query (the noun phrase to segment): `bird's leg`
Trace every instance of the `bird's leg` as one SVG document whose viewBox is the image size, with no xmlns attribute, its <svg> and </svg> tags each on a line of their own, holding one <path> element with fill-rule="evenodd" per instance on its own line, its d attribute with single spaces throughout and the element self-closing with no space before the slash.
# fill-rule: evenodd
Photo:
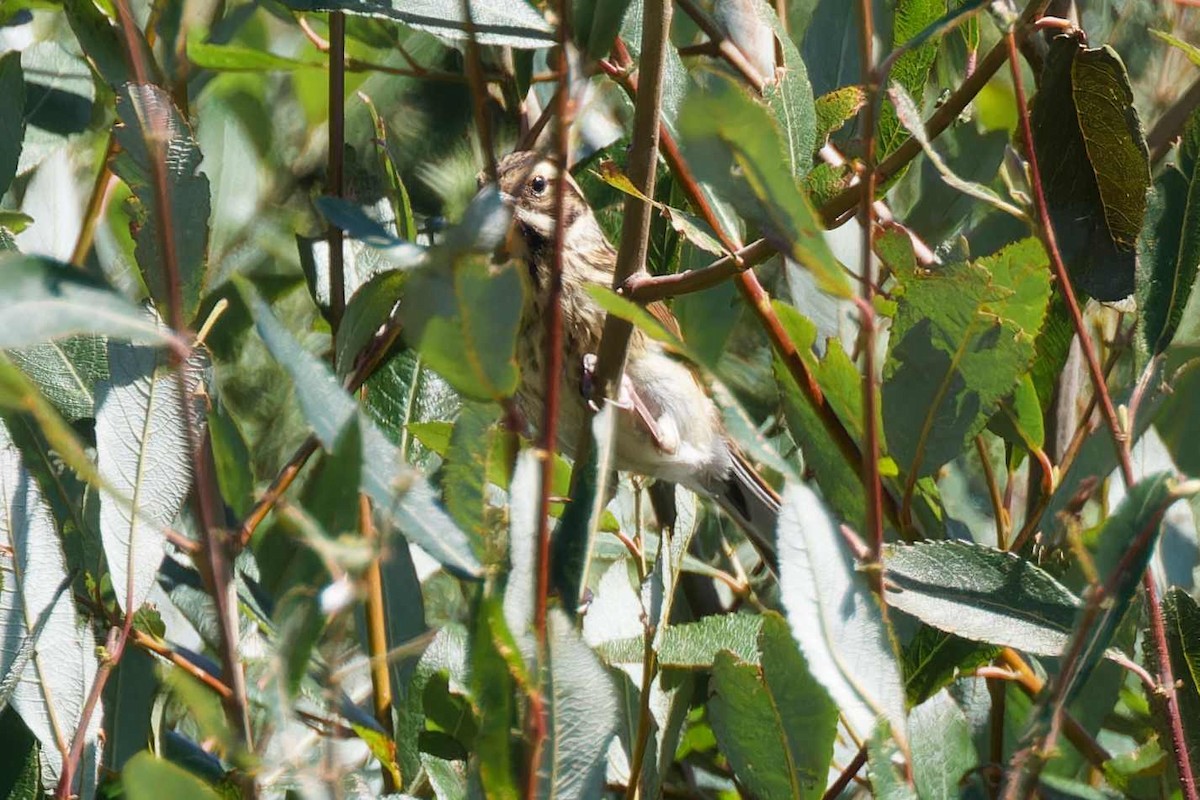
<svg viewBox="0 0 1200 800">
<path fill-rule="evenodd" d="M 673 423 L 664 417 L 667 426 L 662 426 L 642 399 L 628 375 L 622 374 L 617 398 L 608 401 L 622 411 L 631 412 L 650 437 L 657 448 L 666 453 L 675 453 L 679 444 L 679 435 Z M 589 353 L 583 356 L 581 386 L 585 400 L 594 412 L 599 412 L 599 407 L 593 398 L 595 386 L 595 369 L 598 358 L 595 354 Z"/>
</svg>

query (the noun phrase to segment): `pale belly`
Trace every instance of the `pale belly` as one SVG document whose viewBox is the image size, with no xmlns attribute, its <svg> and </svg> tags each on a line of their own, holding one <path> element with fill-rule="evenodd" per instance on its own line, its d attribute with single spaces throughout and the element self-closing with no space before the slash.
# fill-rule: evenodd
<svg viewBox="0 0 1200 800">
<path fill-rule="evenodd" d="M 689 369 L 660 350 L 657 344 L 643 340 L 632 351 L 626 367 L 626 388 L 636 393 L 656 423 L 653 434 L 643 418 L 623 403 L 618 412 L 615 457 L 615 468 L 674 482 L 697 489 L 729 473 L 731 458 L 715 406 Z M 559 381 L 557 450 L 571 458 L 578 449 L 581 434 L 591 419 L 585 395 L 583 355 L 597 351 L 599 342 L 564 324 L 562 370 Z M 543 424 L 545 388 L 545 316 L 533 302 L 523 316 L 516 349 L 522 377 L 515 399 L 531 427 L 539 431 Z"/>
</svg>

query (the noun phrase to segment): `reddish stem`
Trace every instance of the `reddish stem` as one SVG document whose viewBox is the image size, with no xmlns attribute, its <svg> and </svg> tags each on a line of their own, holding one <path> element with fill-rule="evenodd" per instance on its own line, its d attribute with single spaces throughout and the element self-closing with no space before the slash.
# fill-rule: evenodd
<svg viewBox="0 0 1200 800">
<path fill-rule="evenodd" d="M 1047 250 L 1055 277 L 1065 300 L 1084 354 L 1094 391 L 1112 438 L 1126 486 L 1132 488 L 1136 480 L 1129 447 L 1130 432 L 1123 430 L 1109 394 L 1097 352 L 1086 325 L 1057 244 L 1047 205 L 1033 137 L 1018 56 L 1015 35 L 1010 31 L 1005 38 L 1018 109 L 1021 133 L 1028 159 L 1033 197 L 1039 221 L 1039 230 Z M 1162 700 L 1163 710 L 1167 719 L 1174 758 L 1184 796 L 1188 800 L 1197 800 L 1197 793 L 1179 709 L 1161 605 L 1151 571 L 1147 569 L 1143 582 L 1147 600 L 1151 637 L 1159 667 L 1159 681 L 1165 691 Z"/>
</svg>

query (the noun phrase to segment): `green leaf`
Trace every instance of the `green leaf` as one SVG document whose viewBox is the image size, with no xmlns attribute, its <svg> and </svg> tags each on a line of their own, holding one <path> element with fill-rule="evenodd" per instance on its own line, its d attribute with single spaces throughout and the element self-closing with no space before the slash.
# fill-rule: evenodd
<svg viewBox="0 0 1200 800">
<path fill-rule="evenodd" d="M 918 795 L 905 776 L 902 762 L 904 753 L 894 734 L 888 719 L 881 719 L 867 743 L 867 768 L 872 787 L 872 796 L 878 800 L 918 800 Z"/>
<path fill-rule="evenodd" d="M 602 795 L 609 744 L 615 735 L 618 721 L 616 695 L 611 680 L 594 652 L 583 641 L 570 620 L 560 609 L 552 609 L 549 614 L 545 665 L 542 670 L 541 691 L 546 706 L 548 729 L 537 772 L 537 797 L 552 800 L 588 800 Z"/>
<path fill-rule="evenodd" d="M 592 418 L 591 429 L 593 440 L 587 463 L 577 463 L 572 476 L 571 496 L 553 536 L 551 551 L 551 579 L 571 617 L 582 600 L 582 590 L 587 587 L 594 534 L 610 495 L 608 484 L 612 470 L 612 444 L 615 439 L 613 429 L 616 411 L 611 405 L 607 406 Z"/>
<path fill-rule="evenodd" d="M 103 282 L 70 265 L 49 258 L 0 252 L 0 349 L 19 348 L 80 334 L 96 334 L 143 343 L 164 343 L 170 340 L 170 333 L 162 330 L 138 307 Z"/>
<path fill-rule="evenodd" d="M 909 716 L 912 773 L 918 796 L 922 798 L 956 798 L 960 796 L 960 789 L 969 773 L 979 765 L 979 758 L 972 740 L 972 729 L 963 711 L 946 691 L 938 693 L 914 709 Z"/>
<path fill-rule="evenodd" d="M 572 8 L 572 33 L 576 42 L 590 60 L 600 59 L 608 56 L 632 0 L 579 0 Z"/>
<path fill-rule="evenodd" d="M 42 393 L 69 422 L 90 418 L 95 414 L 95 389 L 97 382 L 108 377 L 107 350 L 105 339 L 95 336 L 78 336 L 8 351 L 10 358 L 37 386 Z"/>
<path fill-rule="evenodd" d="M 414 218 L 412 205 L 407 188 L 402 179 L 388 142 L 388 132 L 384 120 L 379 115 L 373 103 L 367 98 L 365 102 L 372 119 L 375 135 L 374 144 L 381 168 L 387 178 L 391 193 L 390 199 L 398 237 L 404 241 L 417 242 L 418 232 Z"/>
<path fill-rule="evenodd" d="M 130 68 L 130 61 L 124 42 L 118 33 L 116 24 L 98 5 L 87 0 L 66 0 L 61 4 L 68 22 L 88 62 L 111 89 L 118 91 L 125 84 L 135 79 Z M 138 56 L 151 66 L 153 83 L 163 80 L 153 75 L 157 70 L 153 54 L 147 45 L 144 37 L 140 35 L 134 38 L 134 46 L 138 48 Z M 106 10 L 116 17 L 115 11 L 110 4 Z"/>
<path fill-rule="evenodd" d="M 493 405 L 466 402 L 454 424 L 442 471 L 442 486 L 447 510 L 460 526 L 474 541 L 478 551 L 482 552 L 489 541 L 495 539 L 488 534 L 496 527 L 495 510 L 488 501 L 487 490 L 491 459 L 498 454 L 492 443 L 496 436 L 496 411 Z M 501 560 L 504 553 L 498 553 L 495 559 L 485 557 L 485 561 Z"/>
<path fill-rule="evenodd" d="M 369 416 L 400 449 L 402 456 L 428 473 L 432 471 L 432 451 L 442 454 L 448 444 L 450 428 L 446 422 L 444 444 L 440 451 L 423 440 L 416 432 L 424 427 L 444 424 L 433 420 L 453 419 L 462 403 L 459 395 L 421 360 L 419 354 L 412 350 L 403 350 L 388 361 L 367 381 L 364 407 Z"/>
<path fill-rule="evenodd" d="M 777 51 L 782 57 L 782 61 L 768 78 L 763 91 L 763 97 L 779 126 L 786 148 L 787 162 L 794 177 L 803 178 L 812 168 L 812 155 L 818 146 L 816 131 L 817 121 L 812 88 L 804 60 L 771 4 L 751 0 L 745 4 L 757 14 L 759 23 L 773 32 Z"/>
<path fill-rule="evenodd" d="M 349 14 L 390 19 L 453 41 L 466 39 L 468 28 L 463 14 L 464 4 L 458 0 L 405 0 L 401 3 L 394 0 L 286 0 L 285 6 L 301 12 L 344 11 Z M 523 0 L 474 0 L 469 7 L 478 43 L 509 46 L 516 48 L 543 48 L 555 45 L 554 30 L 544 18 Z"/>
<path fill-rule="evenodd" d="M 122 785 L 125 796 L 131 800 L 151 800 L 162 797 L 170 797 L 179 800 L 221 800 L 217 791 L 190 772 L 169 761 L 157 758 L 149 752 L 143 752 L 128 760 L 122 772 Z"/>
<path fill-rule="evenodd" d="M 719 743 L 741 785 L 756 797 L 820 798 L 826 782 L 837 725 L 837 708 L 811 674 L 783 619 L 774 613 L 764 616 L 758 643 L 762 651 L 761 668 L 739 661 L 728 652 L 718 653 L 714 664 L 708 704 L 709 720 Z"/>
<path fill-rule="evenodd" d="M 1163 611 L 1173 674 L 1180 684 L 1176 692 L 1190 757 L 1194 762 L 1200 751 L 1200 605 L 1181 587 L 1173 587 L 1166 592 L 1163 604 Z"/>
<path fill-rule="evenodd" d="M 718 654 L 727 651 L 739 661 L 755 665 L 759 664 L 758 640 L 763 624 L 763 616 L 744 614 L 724 614 L 705 617 L 695 622 L 669 625 L 656 647 L 657 660 L 660 667 L 669 669 L 708 670 L 712 668 Z M 644 656 L 645 639 L 642 635 L 604 642 L 596 649 L 608 664 L 640 664 Z"/>
<path fill-rule="evenodd" d="M 1006 440 L 1009 444 L 1022 447 L 1028 451 L 1043 448 L 1045 435 L 1043 415 L 1032 376 L 1028 373 L 1022 376 L 1013 393 L 1002 401 L 997 412 L 988 423 L 988 428 Z"/>
<path fill-rule="evenodd" d="M 513 768 L 512 738 L 510 732 L 516 720 L 516 688 L 506 651 L 519 658 L 511 634 L 505 626 L 502 607 L 493 598 L 483 597 L 475 606 L 471 653 L 471 692 L 479 718 L 479 732 L 476 739 L 480 778 L 486 796 L 506 800 L 515 800 L 519 796 Z"/>
<path fill-rule="evenodd" d="M 1176 501 L 1196 491 L 1195 487 L 1178 486 L 1170 474 L 1164 472 L 1144 478 L 1128 490 L 1128 494 L 1106 520 L 1097 535 L 1099 547 L 1094 559 L 1104 570 L 1104 602 L 1089 626 L 1077 624 L 1071 647 L 1076 648 L 1075 639 L 1083 637 L 1075 662 L 1076 666 L 1066 687 L 1061 689 L 1061 696 L 1068 704 L 1084 685 L 1110 645 L 1119 625 L 1131 603 L 1157 543 L 1165 512 Z M 1081 621 L 1088 612 L 1086 607 L 1081 613 Z"/>
<path fill-rule="evenodd" d="M 0 58 L 0 97 L 4 97 L 9 109 L 0 120 L 0 197 L 6 193 L 16 173 L 25 133 L 25 120 L 23 115 L 15 110 L 25 108 L 25 85 L 21 62 L 21 52 L 13 51 Z"/>
<path fill-rule="evenodd" d="M 364 462 L 361 488 L 375 501 L 380 512 L 397 525 L 403 535 L 451 570 L 468 577 L 477 577 L 482 570 L 466 536 L 434 501 L 434 493 L 428 482 L 405 463 L 396 447 L 359 410 L 356 403 L 339 385 L 327 366 L 302 348 L 278 322 L 267 305 L 244 284 L 240 287 L 254 313 L 257 329 L 274 357 L 289 371 L 295 383 L 299 403 L 315 434 L 326 448 L 333 448 L 347 424 L 358 413 L 362 433 Z"/>
<path fill-rule="evenodd" d="M 865 506 L 859 477 L 855 466 L 850 464 L 838 449 L 815 410 L 803 394 L 782 358 L 776 354 L 773 358 L 774 373 L 783 403 L 784 416 L 793 439 L 800 446 L 806 466 L 812 470 L 826 500 L 839 517 L 859 527 L 865 516 Z M 816 326 L 790 305 L 777 300 L 772 305 L 785 330 L 814 373 L 826 399 L 850 432 L 857 438 L 861 423 L 861 378 L 856 367 L 837 339 L 829 339 L 824 358 L 818 361 L 811 354 L 817 335 Z"/>
<path fill-rule="evenodd" d="M 126 84 L 118 94 L 117 111 L 120 121 L 113 133 L 122 150 L 111 167 L 133 190 L 138 206 L 135 255 L 144 281 L 165 319 L 173 319 L 168 310 L 173 303 L 171 269 L 175 269 L 181 318 L 188 324 L 196 314 L 205 287 L 210 213 L 210 191 L 208 178 L 198 171 L 202 157 L 191 130 L 167 92 L 152 84 Z M 170 252 L 162 240 L 163 221 L 169 220 Z M 166 209 L 159 206 L 160 195 L 155 182 L 164 181 Z"/>
<path fill-rule="evenodd" d="M 1133 292 L 1137 242 L 1146 209 L 1146 192 L 1150 182 L 1149 154 L 1124 64 L 1111 47 L 1083 48 L 1080 37 L 1059 36 L 1052 42 L 1031 114 L 1035 148 L 1057 243 L 1077 288 L 1100 300 L 1118 300 Z"/>
<path fill-rule="evenodd" d="M 1036 239 L 1026 239 L 972 264 L 954 263 L 938 270 L 897 275 L 898 309 L 889 343 L 889 356 L 884 368 L 883 419 L 890 454 L 908 476 L 909 485 L 958 455 L 968 441 L 982 429 L 1002 398 L 1012 392 L 1034 356 L 1034 339 L 1042 324 L 1050 294 L 1049 275 L 1044 249 Z"/>
<path fill-rule="evenodd" d="M 126 613 L 132 613 L 142 605 L 155 583 L 165 546 L 165 529 L 173 524 L 191 488 L 191 460 L 179 382 L 162 350 L 111 341 L 108 350 L 110 377 L 97 386 L 96 429 L 97 470 L 111 491 L 101 494 L 99 528 L 119 607 Z M 195 384 L 199 376 L 190 370 L 189 384 Z"/>
<path fill-rule="evenodd" d="M 904 130 L 908 132 L 920 144 L 928 163 L 936 170 L 947 186 L 971 198 L 985 203 L 1024 222 L 1029 223 L 1027 214 L 1015 205 L 1003 199 L 993 190 L 982 184 L 959 177 L 942 158 L 926 134 L 924 124 L 914 100 L 909 95 L 902 84 L 896 83 L 887 92 L 892 104 L 884 107 Z"/>
<path fill-rule="evenodd" d="M 473 256 L 421 270 L 411 277 L 400 312 L 411 341 L 416 343 L 424 361 L 464 395 L 479 400 L 499 400 L 512 395 L 518 386 L 519 375 L 515 358 L 516 339 L 526 288 L 515 263 L 493 268 L 484 256 Z"/>
<path fill-rule="evenodd" d="M 238 517 L 243 517 L 250 511 L 254 498 L 254 479 L 251 456 L 245 438 L 225 406 L 217 404 L 208 412 L 207 421 L 215 471 L 222 499 Z"/>
<path fill-rule="evenodd" d="M 1012 553 L 965 542 L 943 541 L 904 546 L 890 545 L 885 554 L 885 591 L 888 604 L 944 631 L 967 639 L 1012 647 L 1040 655 L 1055 656 L 1061 653 L 1070 635 L 1080 604 L 1079 599 L 1043 570 Z"/>
<path fill-rule="evenodd" d="M 1185 41 L 1166 32 L 1157 30 L 1149 30 L 1150 34 L 1182 52 L 1193 64 L 1200 67 L 1200 48 Z"/>
<path fill-rule="evenodd" d="M 1141 342 L 1151 355 L 1163 352 L 1171 341 L 1187 309 L 1194 315 L 1198 311 L 1196 304 L 1188 302 L 1196 293 L 1195 287 L 1200 259 L 1200 112 L 1194 112 L 1188 120 L 1178 149 L 1175 163 L 1166 165 L 1156 180 L 1146 213 L 1146 222 L 1139 242 L 1138 281 L 1138 307 L 1141 313 L 1138 331 Z"/>
<path fill-rule="evenodd" d="M 1200 415 L 1195 413 L 1195 403 L 1190 401 L 1200 390 L 1200 361 L 1194 360 L 1183 367 L 1170 378 L 1171 391 L 1165 399 L 1154 421 L 1156 431 L 1162 439 L 1177 467 L 1183 472 L 1193 477 L 1200 477 L 1200 449 L 1195 446 L 1200 437 Z M 1112 450 L 1110 445 L 1106 454 Z"/>
<path fill-rule="evenodd" d="M 70 580 L 53 517 L 38 484 L 24 466 L 6 426 L 0 422 L 0 495 L 7 499 L 0 506 L 0 628 L 7 632 L 0 642 L 0 674 L 14 683 L 10 702 L 41 745 L 46 785 L 56 785 L 62 768 L 63 753 L 78 726 L 87 694 L 99 665 L 90 628 L 79 621 Z M 83 758 L 76 773 L 80 795 L 91 796 L 100 759 L 96 738 L 100 728 L 100 715 L 93 715 L 86 731 Z"/>
<path fill-rule="evenodd" d="M 866 576 L 858 572 L 844 540 L 831 517 L 813 491 L 803 484 L 791 483 L 785 489 L 778 527 L 781 599 L 795 637 L 813 675 L 827 690 L 853 734 L 866 739 L 881 716 L 903 732 L 906 718 L 904 691 L 891 635 Z"/>
<path fill-rule="evenodd" d="M 969 672 L 991 660 L 998 653 L 999 648 L 964 639 L 923 624 L 905 647 L 902 655 L 907 700 L 910 707 L 915 707 L 954 681 L 963 673 Z"/>
<path fill-rule="evenodd" d="M 105 747 L 104 764 L 111 769 L 120 770 L 130 758 L 147 748 L 152 738 L 151 719 L 159 688 L 154 657 L 142 650 L 131 648 L 122 655 L 105 688 L 103 708 L 104 712 Z"/>
<path fill-rule="evenodd" d="M 678 121 L 685 149 L 699 179 L 714 184 L 747 219 L 760 226 L 765 236 L 782 251 L 813 272 L 822 290 L 839 297 L 848 297 L 851 291 L 848 279 L 824 239 L 824 232 L 816 213 L 794 176 L 778 168 L 779 163 L 788 163 L 788 150 L 770 110 L 754 100 L 730 79 L 712 73 L 704 87 L 691 90 Z"/>
<path fill-rule="evenodd" d="M 13 710 L 6 708 L 0 711 L 0 739 L 6 743 L 8 754 L 0 763 L 0 796 L 9 800 L 39 800 L 44 796 L 40 786 L 39 751 L 38 742 Z"/>
<path fill-rule="evenodd" d="M 904 52 L 894 63 L 888 76 L 890 82 L 898 84 L 907 96 L 921 98 L 938 50 L 938 36 Z M 893 14 L 892 46 L 895 48 L 908 42 L 947 13 L 947 0 L 897 0 Z M 892 152 L 907 138 L 905 126 L 901 121 L 896 108 L 884 102 L 880 109 L 877 130 L 877 157 L 881 160 Z"/>
<path fill-rule="evenodd" d="M 94 464 L 77 434 L 61 417 L 54 408 L 40 393 L 28 378 L 0 352 L 0 407 L 12 412 L 27 414 L 52 449 L 55 461 L 65 463 L 84 481 L 98 487 L 102 482 Z"/>
<path fill-rule="evenodd" d="M 835 133 L 854 117 L 865 104 L 867 97 L 862 86 L 852 85 L 839 88 L 815 99 L 816 131 L 816 140 L 818 148 L 826 142 L 831 134 Z"/>
<path fill-rule="evenodd" d="M 281 56 L 265 51 L 234 44 L 217 44 L 205 42 L 203 31 L 193 29 L 189 33 L 187 44 L 187 58 L 194 66 L 219 71 L 288 71 L 300 68 L 314 67 L 323 69 L 327 67 L 327 61 L 322 58 L 295 59 Z"/>
</svg>

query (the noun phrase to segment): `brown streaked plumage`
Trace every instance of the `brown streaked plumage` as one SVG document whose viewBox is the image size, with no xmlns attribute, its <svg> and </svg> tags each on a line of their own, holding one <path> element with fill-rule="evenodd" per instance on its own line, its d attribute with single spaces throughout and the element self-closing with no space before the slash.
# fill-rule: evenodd
<svg viewBox="0 0 1200 800">
<path fill-rule="evenodd" d="M 664 346 L 635 328 L 631 337 L 622 388 L 615 457 L 617 467 L 686 486 L 694 491 L 714 498 L 747 533 L 773 567 L 775 559 L 774 538 L 779 505 L 776 493 L 757 475 L 725 435 L 718 410 L 695 372 L 665 350 Z M 587 418 L 583 383 L 585 357 L 598 354 L 605 313 L 586 291 L 588 284 L 611 286 L 618 254 L 605 237 L 579 186 L 567 172 L 563 177 L 564 250 L 562 284 L 564 369 L 560 386 L 559 445 L 569 455 Z M 524 150 L 507 156 L 498 163 L 499 189 L 515 210 L 509 252 L 526 263 L 533 286 L 523 313 L 517 347 L 522 379 L 515 399 L 529 420 L 541 420 L 545 382 L 544 327 L 548 284 L 553 254 L 556 164 L 536 153 Z M 665 305 L 658 303 L 650 312 L 677 334 L 680 326 Z"/>
</svg>

